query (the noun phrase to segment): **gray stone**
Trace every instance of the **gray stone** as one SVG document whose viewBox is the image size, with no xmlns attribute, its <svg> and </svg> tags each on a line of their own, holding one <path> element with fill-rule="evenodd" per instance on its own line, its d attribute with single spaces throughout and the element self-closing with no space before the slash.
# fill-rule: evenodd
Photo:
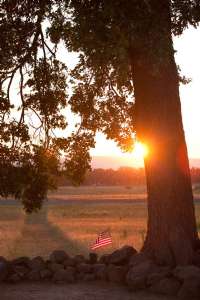
<svg viewBox="0 0 200 300">
<path fill-rule="evenodd" d="M 27 267 L 23 265 L 15 265 L 13 268 L 15 273 L 17 274 L 22 278 L 24 278 L 26 275 L 27 274 L 29 273 L 30 269 Z"/>
<path fill-rule="evenodd" d="M 75 267 L 76 265 L 76 261 L 74 260 L 75 259 L 70 257 L 66 259 L 62 264 L 66 267 L 71 266 L 71 267 Z"/>
<path fill-rule="evenodd" d="M 40 281 L 41 277 L 40 276 L 40 272 L 37 270 L 33 270 L 29 272 L 27 278 L 32 281 Z"/>
<path fill-rule="evenodd" d="M 200 282 L 200 268 L 197 267 L 192 265 L 187 265 L 189 266 L 178 266 L 174 269 L 173 273 L 175 277 L 181 281 L 183 281 L 189 279 L 193 279 L 197 278 Z"/>
<path fill-rule="evenodd" d="M 175 278 L 166 278 L 162 279 L 156 283 L 155 283 L 150 287 L 150 291 L 156 293 L 172 296 L 176 296 L 177 295 L 179 290 L 181 286 L 181 283 Z"/>
<path fill-rule="evenodd" d="M 147 284 L 147 279 L 149 274 L 155 272 L 153 273 L 157 272 L 158 267 L 154 265 L 151 261 L 146 261 L 133 267 L 128 271 L 126 278 L 126 282 L 129 288 L 129 289 L 134 291 L 146 288 Z"/>
<path fill-rule="evenodd" d="M 13 260 L 12 260 L 11 264 L 14 265 L 18 265 L 28 267 L 30 266 L 31 259 L 28 257 L 27 257 L 23 256 L 25 257 L 20 257 Z"/>
<path fill-rule="evenodd" d="M 83 263 L 87 262 L 86 261 L 85 257 L 82 255 L 75 255 L 77 256 L 73 256 L 75 257 L 73 258 L 76 265 Z"/>
<path fill-rule="evenodd" d="M 68 269 L 64 270 L 66 269 L 61 270 L 63 269 L 56 271 L 53 277 L 53 281 L 56 282 L 62 282 L 73 283 L 75 280 L 74 272 L 72 272 L 72 271 Z"/>
<path fill-rule="evenodd" d="M 108 279 L 108 277 L 107 266 L 104 264 L 94 264 L 93 267 L 94 273 L 96 277 L 96 279 L 103 280 L 104 280 L 104 281 Z"/>
<path fill-rule="evenodd" d="M 129 246 L 124 246 L 120 249 L 118 249 L 113 252 L 110 256 L 109 258 L 109 262 L 110 264 L 123 265 L 128 263 L 131 257 L 137 253 L 137 252 L 133 247 Z"/>
<path fill-rule="evenodd" d="M 200 267 L 200 250 L 196 251 L 198 252 L 195 252 L 193 259 L 193 264 L 197 266 L 198 267 Z"/>
<path fill-rule="evenodd" d="M 199 300 L 200 298 L 200 283 L 199 281 L 194 279 L 195 278 L 189 278 L 191 279 L 186 279 L 180 289 L 178 293 L 178 298 L 182 300 Z"/>
<path fill-rule="evenodd" d="M 62 263 L 69 257 L 66 253 L 65 251 L 61 250 L 56 250 L 52 252 L 50 256 L 50 261 L 51 261 L 55 263 Z"/>
<path fill-rule="evenodd" d="M 98 255 L 95 253 L 89 253 L 89 261 L 87 261 L 91 264 L 96 264 L 98 259 Z"/>
<path fill-rule="evenodd" d="M 8 282 L 13 283 L 17 283 L 21 280 L 21 276 L 20 278 L 19 274 L 13 273 L 15 274 L 11 274 L 9 277 Z"/>
<path fill-rule="evenodd" d="M 9 273 L 9 264 L 6 260 L 1 258 L 0 261 L 0 282 L 5 280 Z"/>
<path fill-rule="evenodd" d="M 138 253 L 137 253 L 131 256 L 129 262 L 129 266 L 132 267 L 139 265 L 147 261 L 152 263 L 152 260 L 148 258 L 146 254 L 142 252 Z"/>
<path fill-rule="evenodd" d="M 51 278 L 53 273 L 51 273 L 53 272 L 48 269 L 44 269 L 40 271 L 40 275 L 41 279 L 47 279 Z"/>
<path fill-rule="evenodd" d="M 96 279 L 95 274 L 91 273 L 87 273 L 83 275 L 82 280 L 87 282 L 92 281 L 94 281 Z"/>
<path fill-rule="evenodd" d="M 101 256 L 99 260 L 99 263 L 102 264 L 107 264 L 105 265 L 109 264 L 110 256 L 110 254 L 105 254 Z"/>
<path fill-rule="evenodd" d="M 82 263 L 78 265 L 77 268 L 78 272 L 83 273 L 91 273 L 93 270 L 93 266 L 90 264 Z"/>
<path fill-rule="evenodd" d="M 54 273 L 55 272 L 60 271 L 58 270 L 63 270 L 64 268 L 65 267 L 61 264 L 55 263 L 49 263 L 48 265 L 48 269 Z"/>
<path fill-rule="evenodd" d="M 38 256 L 34 258 L 30 261 L 29 265 L 31 269 L 35 271 L 39 271 L 46 268 L 46 266 L 43 258 L 39 256 Z"/>
<path fill-rule="evenodd" d="M 157 271 L 149 274 L 147 278 L 147 285 L 149 286 L 153 285 L 157 283 L 161 280 L 165 278 L 168 278 L 172 276 L 172 271 L 170 267 L 159 267 Z"/>
<path fill-rule="evenodd" d="M 110 281 L 116 283 L 124 283 L 126 278 L 127 270 L 128 269 L 124 266 L 109 265 L 107 269 L 108 279 Z"/>
</svg>

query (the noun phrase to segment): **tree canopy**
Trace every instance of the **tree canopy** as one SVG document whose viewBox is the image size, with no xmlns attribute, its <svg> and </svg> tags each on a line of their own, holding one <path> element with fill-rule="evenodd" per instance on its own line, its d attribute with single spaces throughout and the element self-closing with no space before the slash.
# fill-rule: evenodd
<svg viewBox="0 0 200 300">
<path fill-rule="evenodd" d="M 157 36 L 152 35 L 151 26 L 159 26 L 158 22 L 152 23 L 152 18 L 157 18 L 148 0 L 104 0 L 99 1 L 81 0 L 62 1 L 56 0 L 0 0 L 0 137 L 0 196 L 13 195 L 21 200 L 26 210 L 30 212 L 41 207 L 42 201 L 46 196 L 47 190 L 55 186 L 55 176 L 61 168 L 65 171 L 68 178 L 78 184 L 83 180 L 85 172 L 90 168 L 90 158 L 89 151 L 95 144 L 95 135 L 97 131 L 101 131 L 110 139 L 115 140 L 122 149 L 126 151 L 131 149 L 135 135 L 134 116 L 134 88 L 133 75 L 134 69 L 130 62 L 130 52 L 133 48 L 140 49 L 158 57 L 162 61 L 166 49 L 158 49 L 153 46 Z M 175 35 L 180 35 L 189 25 L 197 26 L 200 20 L 200 5 L 198 0 L 171 0 L 170 13 L 172 24 L 171 32 Z M 63 62 L 59 60 L 57 55 L 60 43 L 64 43 L 66 51 L 74 51 L 79 53 L 79 62 L 73 70 L 69 70 Z M 55 136 L 58 129 L 64 132 L 68 125 L 66 110 L 68 106 L 79 117 L 76 125 L 71 135 Z M 146 36 L 146 43 L 141 38 L 142 34 Z M 180 76 L 180 80 L 184 82 L 185 78 Z M 61 164 L 61 155 L 65 158 Z M 166 28 L 159 29 L 164 32 Z"/>
</svg>

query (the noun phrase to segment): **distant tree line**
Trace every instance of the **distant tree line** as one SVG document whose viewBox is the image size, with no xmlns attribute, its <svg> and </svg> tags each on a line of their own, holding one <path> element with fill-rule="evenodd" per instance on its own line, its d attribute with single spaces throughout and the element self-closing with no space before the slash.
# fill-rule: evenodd
<svg viewBox="0 0 200 300">
<path fill-rule="evenodd" d="M 104 169 L 100 168 L 89 171 L 86 175 L 83 185 L 106 185 L 110 186 L 117 185 L 122 185 L 126 186 L 139 185 L 145 184 L 145 172 L 144 168 L 143 168 L 120 167 L 120 168 L 116 170 L 110 169 Z M 200 183 L 200 168 L 191 168 L 191 173 L 192 183 Z M 70 181 L 66 179 L 66 177 L 62 175 L 58 177 L 58 184 L 61 185 L 71 185 Z"/>
</svg>

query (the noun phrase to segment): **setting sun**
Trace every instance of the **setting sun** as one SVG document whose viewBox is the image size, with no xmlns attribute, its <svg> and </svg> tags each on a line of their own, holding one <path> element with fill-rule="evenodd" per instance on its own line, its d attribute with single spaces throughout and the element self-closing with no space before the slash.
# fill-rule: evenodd
<svg viewBox="0 0 200 300">
<path fill-rule="evenodd" d="M 148 154 L 149 150 L 148 152 L 148 148 L 147 145 L 146 145 L 142 143 L 137 141 L 134 146 L 133 153 L 134 157 L 139 158 L 145 158 Z"/>
</svg>

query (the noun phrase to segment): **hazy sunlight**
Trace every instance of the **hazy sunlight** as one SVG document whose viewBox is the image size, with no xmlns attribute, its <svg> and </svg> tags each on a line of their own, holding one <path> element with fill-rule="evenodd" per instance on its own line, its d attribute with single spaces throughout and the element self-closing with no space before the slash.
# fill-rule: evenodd
<svg viewBox="0 0 200 300">
<path fill-rule="evenodd" d="M 133 154 L 134 158 L 140 159 L 145 158 L 148 154 L 149 150 L 148 152 L 148 148 L 147 145 L 144 144 L 138 141 L 135 144 L 133 151 Z"/>
</svg>

